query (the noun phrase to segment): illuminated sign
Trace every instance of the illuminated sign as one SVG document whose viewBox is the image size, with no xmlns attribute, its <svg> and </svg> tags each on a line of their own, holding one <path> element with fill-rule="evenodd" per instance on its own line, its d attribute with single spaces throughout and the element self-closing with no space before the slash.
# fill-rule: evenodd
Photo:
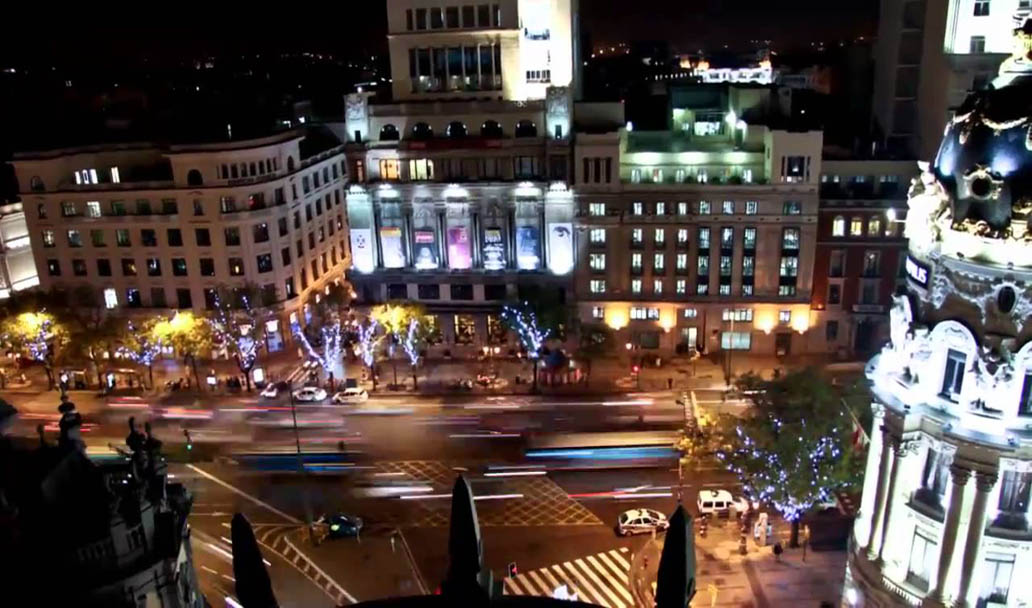
<svg viewBox="0 0 1032 608">
<path fill-rule="evenodd" d="M 384 267 L 389 268 L 401 268 L 405 266 L 405 261 L 404 248 L 402 240 L 402 231 L 400 227 L 382 227 L 380 230 L 380 238 Z"/>
<path fill-rule="evenodd" d="M 929 268 L 908 254 L 905 264 L 905 271 L 908 278 L 922 287 L 928 287 L 929 272 Z"/>
</svg>

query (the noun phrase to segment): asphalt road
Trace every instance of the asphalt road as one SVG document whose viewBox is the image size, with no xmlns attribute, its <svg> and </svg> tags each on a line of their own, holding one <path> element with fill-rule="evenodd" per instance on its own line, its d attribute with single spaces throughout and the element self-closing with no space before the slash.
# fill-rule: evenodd
<svg viewBox="0 0 1032 608">
<path fill-rule="evenodd" d="M 397 592 L 397 587 L 368 585 L 368 569 L 379 559 L 401 561 L 432 590 L 445 573 L 449 494 L 456 475 L 463 473 L 473 488 L 484 541 L 485 565 L 501 577 L 511 561 L 523 572 L 552 568 L 549 578 L 535 576 L 543 585 L 569 581 L 588 596 L 609 606 L 627 605 L 618 587 L 621 573 L 606 568 L 640 547 L 645 538 L 618 538 L 613 528 L 621 511 L 645 506 L 670 514 L 681 490 L 674 452 L 660 452 L 536 453 L 551 438 L 565 438 L 576 448 L 582 433 L 637 433 L 636 439 L 667 436 L 682 425 L 684 412 L 669 392 L 587 397 L 375 396 L 358 407 L 307 404 L 297 407 L 298 436 L 306 457 L 305 473 L 298 473 L 292 411 L 284 399 L 267 400 L 250 395 L 196 401 L 182 399 L 104 400 L 86 392 L 71 395 L 85 419 L 84 437 L 92 450 L 124 441 L 127 416 L 152 423 L 156 436 L 166 442 L 166 452 L 183 455 L 184 428 L 190 431 L 197 466 L 175 466 L 177 479 L 187 484 L 195 496 L 192 524 L 194 556 L 203 591 L 214 606 L 233 594 L 228 522 L 234 512 L 243 512 L 256 526 L 281 605 L 329 606 L 355 597 L 349 589 L 361 589 L 360 601 Z M 299 556 L 287 542 L 311 515 L 342 512 L 363 518 L 369 532 L 402 530 L 410 551 L 383 557 L 353 539 L 331 540 L 311 565 L 302 545 Z M 13 431 L 31 436 L 37 423 L 56 431 L 56 394 L 4 394 L 23 413 Z M 733 479 L 711 462 L 700 462 L 683 479 L 684 503 L 692 506 L 697 491 L 704 488 L 734 488 Z M 701 408 L 741 411 L 743 404 L 722 402 L 719 391 L 699 391 L 696 395 Z M 352 563 L 357 552 L 364 552 L 366 569 L 337 567 Z"/>
</svg>

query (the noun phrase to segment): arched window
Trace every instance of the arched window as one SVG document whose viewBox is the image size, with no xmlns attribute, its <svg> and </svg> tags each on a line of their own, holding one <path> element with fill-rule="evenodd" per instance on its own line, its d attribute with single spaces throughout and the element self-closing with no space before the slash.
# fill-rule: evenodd
<svg viewBox="0 0 1032 608">
<path fill-rule="evenodd" d="M 427 123 L 419 122 L 412 127 L 412 138 L 418 140 L 425 140 L 433 138 L 433 130 Z"/>
<path fill-rule="evenodd" d="M 487 120 L 482 124 L 481 131 L 481 136 L 487 138 L 501 138 L 504 136 L 502 126 L 497 121 L 491 120 Z"/>
<path fill-rule="evenodd" d="M 860 217 L 852 217 L 850 224 L 850 236 L 863 236 L 863 219 Z"/>
<path fill-rule="evenodd" d="M 467 134 L 467 129 L 466 125 L 458 121 L 453 121 L 448 124 L 446 133 L 448 138 L 464 138 Z"/>
<path fill-rule="evenodd" d="M 400 139 L 400 134 L 396 126 L 392 124 L 386 124 L 380 129 L 379 139 L 382 141 L 396 141 Z"/>
<path fill-rule="evenodd" d="M 188 186 L 199 186 L 203 185 L 203 179 L 202 175 L 200 171 L 196 169 L 191 169 L 187 175 L 187 182 Z"/>
<path fill-rule="evenodd" d="M 520 120 L 515 127 L 515 137 L 519 138 L 522 137 L 537 137 L 537 130 L 536 126 L 532 121 L 526 120 Z"/>
<path fill-rule="evenodd" d="M 287 163 L 287 171 L 292 173 L 295 169 L 295 161 L 293 157 L 292 156 L 288 156 Z"/>
<path fill-rule="evenodd" d="M 846 228 L 845 220 L 843 216 L 837 216 L 833 219 L 832 228 L 832 236 L 839 237 L 845 236 L 845 232 Z"/>
<path fill-rule="evenodd" d="M 31 191 L 36 192 L 41 192 L 45 191 L 45 187 L 42 179 L 38 176 L 33 176 L 30 180 L 30 187 Z"/>
</svg>

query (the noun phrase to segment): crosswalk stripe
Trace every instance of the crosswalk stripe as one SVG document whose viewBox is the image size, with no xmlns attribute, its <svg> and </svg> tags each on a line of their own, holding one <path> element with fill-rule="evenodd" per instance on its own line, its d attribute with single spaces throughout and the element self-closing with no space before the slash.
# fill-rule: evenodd
<svg viewBox="0 0 1032 608">
<path fill-rule="evenodd" d="M 564 584 L 566 584 L 571 593 L 577 593 L 579 597 L 583 597 L 583 593 L 582 586 L 576 582 L 557 564 L 551 566 L 551 568 L 556 574 L 559 580 Z"/>
<path fill-rule="evenodd" d="M 548 583 L 552 585 L 553 590 L 557 588 L 563 584 L 556 579 L 549 571 L 547 568 L 542 568 L 539 572 L 546 580 L 547 578 Z"/>
<path fill-rule="evenodd" d="M 578 587 L 585 593 L 591 596 L 593 602 L 605 607 L 608 605 L 605 600 L 599 593 L 573 566 L 571 562 L 564 562 L 563 565 L 570 573 L 579 583 Z"/>
<path fill-rule="evenodd" d="M 625 571 L 630 571 L 630 564 L 618 553 L 611 551 L 610 550 L 609 555 L 613 557 L 614 560 L 622 566 Z"/>
<path fill-rule="evenodd" d="M 623 582 L 625 586 L 628 584 L 627 571 L 626 569 L 622 569 L 616 566 L 614 562 L 610 560 L 606 553 L 599 553 L 597 556 L 601 562 L 605 564 L 610 570 L 616 574 L 619 579 Z"/>
<path fill-rule="evenodd" d="M 541 590 L 540 595 L 551 596 L 552 590 L 548 586 L 546 582 L 537 574 L 537 571 L 531 571 L 527 573 L 528 579 L 532 579 L 537 586 Z"/>
<path fill-rule="evenodd" d="M 515 587 L 516 586 L 522 587 L 524 591 L 523 595 L 539 595 L 540 593 L 529 579 L 526 574 L 522 575 L 519 575 L 513 579 Z"/>
<path fill-rule="evenodd" d="M 626 553 L 630 550 L 626 547 L 621 547 L 620 549 L 619 547 L 619 552 L 624 553 Z"/>
<path fill-rule="evenodd" d="M 633 600 L 627 588 L 627 578 L 621 574 L 615 578 L 609 574 L 609 572 L 594 556 L 590 556 L 585 559 L 593 565 L 596 572 L 606 577 L 606 580 L 620 593 L 621 597 L 627 601 L 627 603 L 633 605 Z M 597 554 L 601 556 L 604 554 Z"/>
<path fill-rule="evenodd" d="M 594 570 L 587 565 L 582 559 L 577 559 L 573 562 L 582 569 L 587 575 L 601 590 L 613 602 L 612 606 L 615 608 L 625 608 L 624 604 L 608 586 L 599 579 Z"/>
<path fill-rule="evenodd" d="M 505 589 L 509 594 L 522 595 L 524 594 L 522 590 L 517 587 L 513 582 L 513 579 L 505 578 L 503 581 Z"/>
</svg>

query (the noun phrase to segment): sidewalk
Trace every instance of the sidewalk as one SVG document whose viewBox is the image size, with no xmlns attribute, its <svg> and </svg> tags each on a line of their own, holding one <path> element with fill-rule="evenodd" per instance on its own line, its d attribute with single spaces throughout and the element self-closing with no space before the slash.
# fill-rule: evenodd
<svg viewBox="0 0 1032 608">
<path fill-rule="evenodd" d="M 359 601 L 401 596 L 426 595 L 433 591 L 426 587 L 417 574 L 404 536 L 397 528 L 379 527 L 370 527 L 363 530 L 360 538 L 345 538 L 326 540 L 315 546 L 302 540 L 303 530 L 296 530 L 290 534 L 290 541 L 331 578 Z"/>
<path fill-rule="evenodd" d="M 710 526 L 707 537 L 702 539 L 696 532 L 696 594 L 692 604 L 696 606 L 752 606 L 758 608 L 783 606 L 818 607 L 825 601 L 838 606 L 841 597 L 845 571 L 846 555 L 845 551 L 813 551 L 807 548 L 805 562 L 803 548 L 787 549 L 788 529 L 778 529 L 775 535 L 786 548 L 779 561 L 772 553 L 773 540 L 766 547 L 758 547 L 751 537 L 747 543 L 747 555 L 739 555 L 739 527 L 734 519 Z M 653 606 L 656 577 L 663 538 L 647 541 L 643 549 L 634 555 L 631 565 L 631 587 L 639 606 Z"/>
</svg>

